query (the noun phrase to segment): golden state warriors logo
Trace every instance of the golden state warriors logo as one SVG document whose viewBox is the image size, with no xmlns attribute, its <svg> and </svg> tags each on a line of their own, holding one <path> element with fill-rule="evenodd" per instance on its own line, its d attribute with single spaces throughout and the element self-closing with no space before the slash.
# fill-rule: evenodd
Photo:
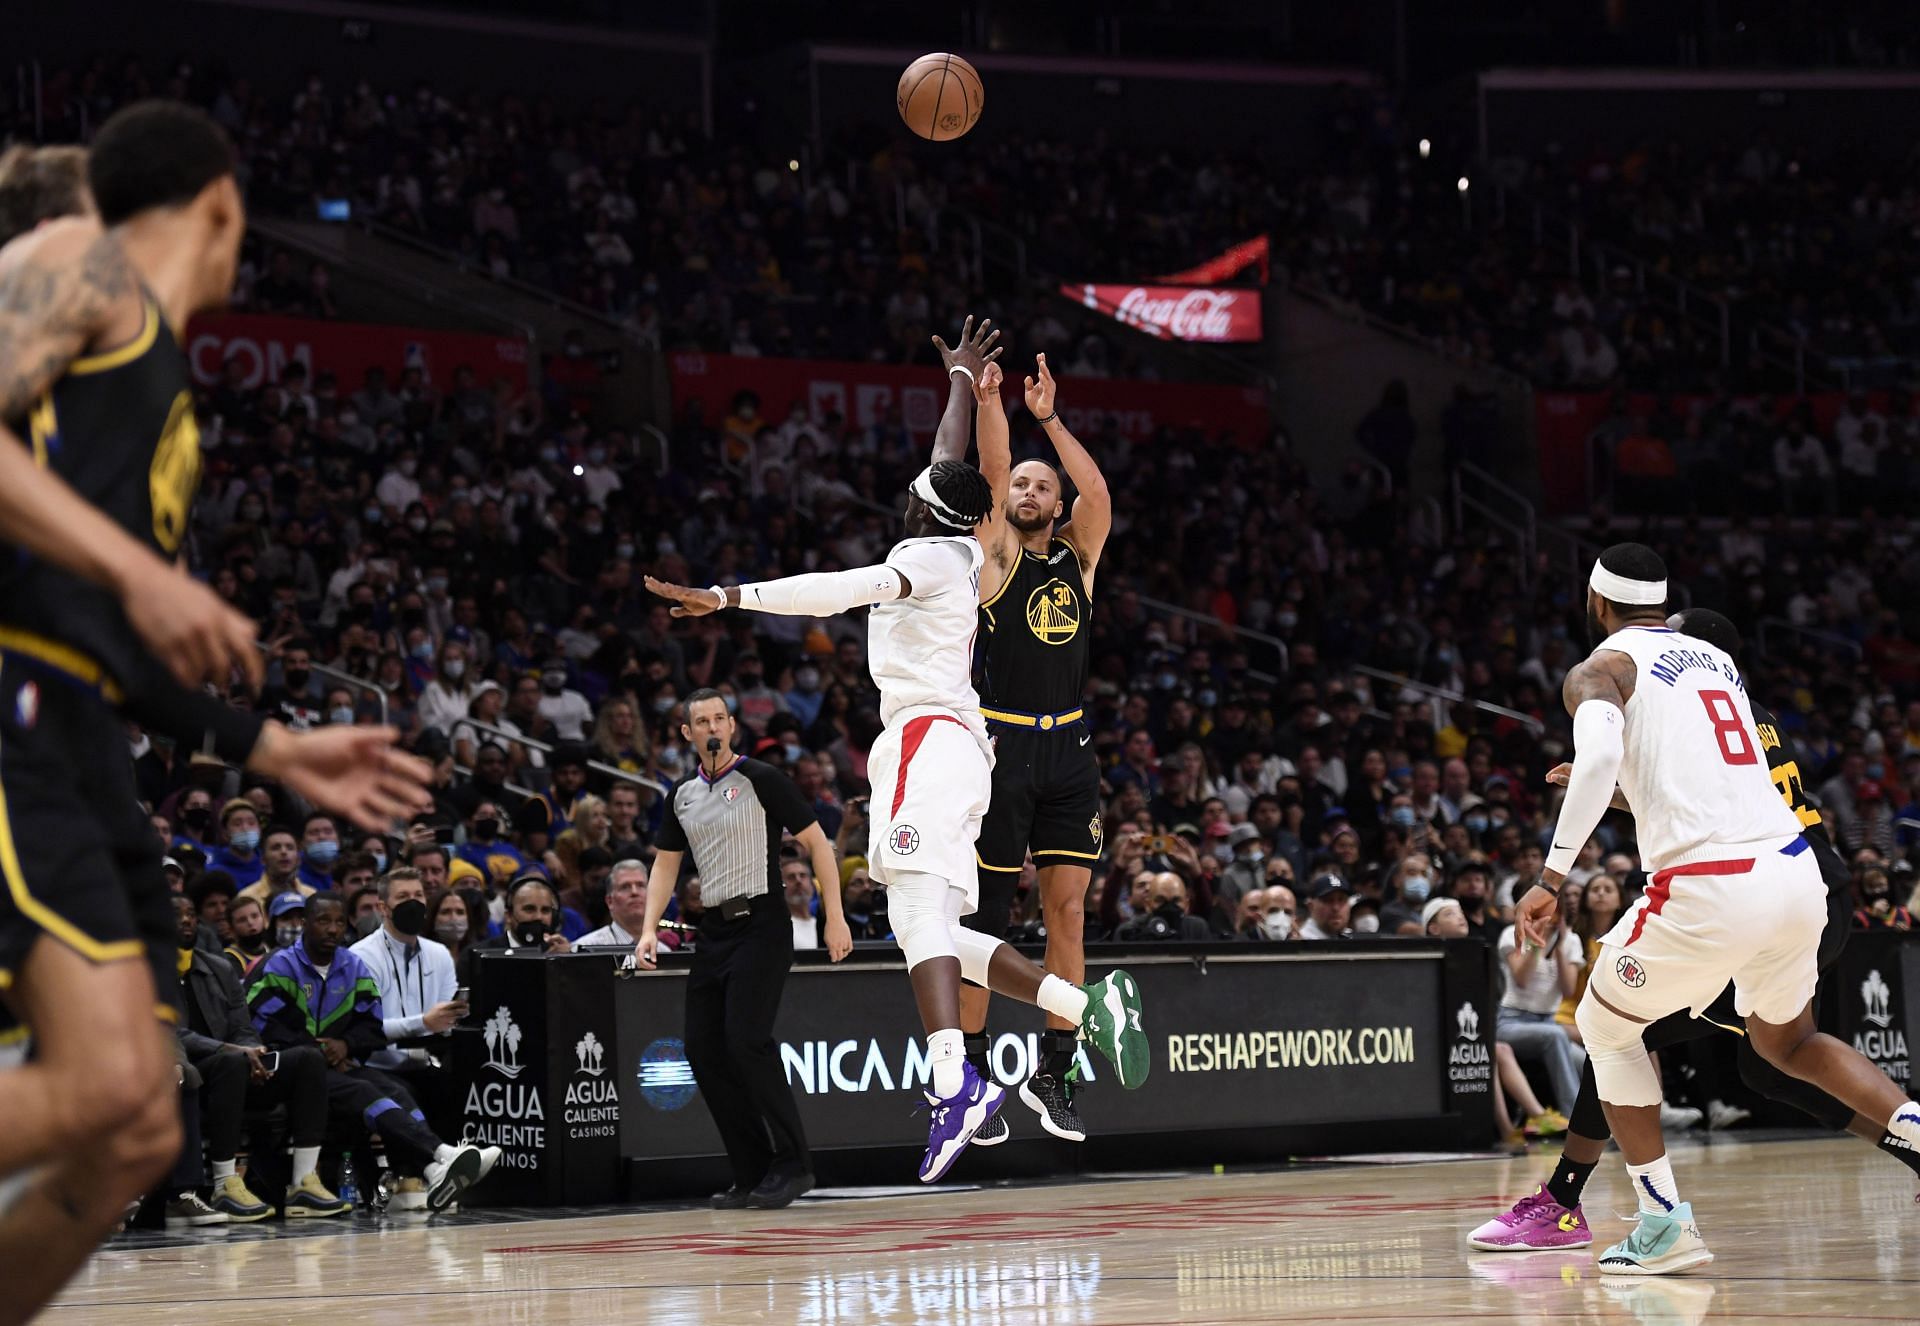
<svg viewBox="0 0 1920 1326">
<path fill-rule="evenodd" d="M 1091 818 L 1088 826 L 1091 840 L 1096 852 L 1100 851 L 1103 840 L 1103 821 L 1101 816 L 1097 813 Z"/>
<path fill-rule="evenodd" d="M 201 472 L 200 438 L 190 394 L 182 390 L 175 398 L 159 439 L 150 471 L 150 489 L 154 537 L 163 550 L 171 554 L 179 548 L 187 529 L 189 513 Z"/>
<path fill-rule="evenodd" d="M 1036 639 L 1047 645 L 1063 645 L 1073 640 L 1080 626 L 1080 613 L 1078 603 L 1071 587 L 1056 577 L 1035 590 L 1026 605 L 1026 617 L 1030 630 Z"/>
</svg>

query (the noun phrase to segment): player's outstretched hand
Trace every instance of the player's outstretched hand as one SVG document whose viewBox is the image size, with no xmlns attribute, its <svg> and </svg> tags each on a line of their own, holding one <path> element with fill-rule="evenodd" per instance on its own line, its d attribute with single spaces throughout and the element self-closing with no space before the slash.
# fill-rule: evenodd
<svg viewBox="0 0 1920 1326">
<path fill-rule="evenodd" d="M 1024 381 L 1024 399 L 1029 412 L 1037 419 L 1043 420 L 1055 413 L 1055 382 L 1050 373 L 1045 354 L 1041 353 L 1036 357 L 1037 377 L 1027 376 Z"/>
<path fill-rule="evenodd" d="M 976 383 L 985 367 L 997 359 L 1004 352 L 1004 346 L 994 346 L 1000 335 L 998 329 L 990 331 L 991 319 L 982 319 L 976 332 L 973 318 L 970 314 L 966 319 L 955 347 L 950 349 L 941 337 L 936 334 L 930 338 L 942 360 L 943 369 L 950 371 L 955 367 L 962 367 L 972 374 Z"/>
<path fill-rule="evenodd" d="M 256 691 L 264 682 L 264 660 L 255 646 L 257 633 L 255 624 L 182 569 L 150 556 L 129 567 L 121 598 L 131 626 L 179 682 L 191 688 L 210 681 L 219 686 L 228 686 L 237 670 Z"/>
<path fill-rule="evenodd" d="M 671 600 L 677 605 L 670 610 L 673 617 L 698 617 L 713 613 L 725 606 L 725 598 L 709 589 L 697 589 L 662 581 L 649 575 L 644 577 L 645 588 L 659 596 Z"/>
<path fill-rule="evenodd" d="M 431 809 L 432 765 L 395 747 L 399 732 L 390 727 L 332 725 L 296 734 L 275 721 L 267 723 L 247 765 L 251 770 L 279 780 L 308 801 L 345 816 L 367 832 L 386 833 L 394 823 Z"/>
</svg>

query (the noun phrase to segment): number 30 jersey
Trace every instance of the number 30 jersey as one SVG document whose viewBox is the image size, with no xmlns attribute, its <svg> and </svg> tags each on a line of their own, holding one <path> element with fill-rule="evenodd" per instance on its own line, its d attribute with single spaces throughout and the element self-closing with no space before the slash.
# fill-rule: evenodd
<svg viewBox="0 0 1920 1326">
<path fill-rule="evenodd" d="M 1704 641 L 1661 627 L 1627 627 L 1608 638 L 1595 650 L 1624 653 L 1634 660 L 1637 674 L 1634 691 L 1626 705 L 1625 754 L 1617 780 L 1635 815 L 1643 866 L 1649 873 L 1692 862 L 1753 856 L 1760 845 L 1777 845 L 1801 832 L 1801 822 L 1776 789 L 1738 668 L 1729 656 Z"/>
</svg>

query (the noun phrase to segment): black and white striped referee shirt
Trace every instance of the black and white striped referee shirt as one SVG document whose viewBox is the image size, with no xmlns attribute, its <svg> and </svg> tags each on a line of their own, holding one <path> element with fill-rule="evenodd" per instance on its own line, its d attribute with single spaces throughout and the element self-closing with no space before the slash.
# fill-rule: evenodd
<svg viewBox="0 0 1920 1326">
<path fill-rule="evenodd" d="M 656 848 L 690 853 L 701 881 L 701 903 L 707 910 L 731 898 L 781 892 L 779 848 L 783 830 L 797 835 L 816 822 L 815 814 L 792 781 L 773 766 L 751 758 L 739 757 L 716 778 L 708 779 L 703 767 L 676 785 L 670 795 Z"/>
</svg>

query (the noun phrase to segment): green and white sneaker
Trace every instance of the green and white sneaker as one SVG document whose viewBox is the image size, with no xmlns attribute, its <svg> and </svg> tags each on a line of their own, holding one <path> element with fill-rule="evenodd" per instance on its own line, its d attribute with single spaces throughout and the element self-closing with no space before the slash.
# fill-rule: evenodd
<svg viewBox="0 0 1920 1326">
<path fill-rule="evenodd" d="M 1681 1203 L 1670 1212 L 1658 1214 L 1640 1212 L 1637 1226 L 1628 1237 L 1599 1256 L 1598 1267 L 1603 1275 L 1632 1275 L 1639 1276 L 1672 1274 L 1712 1262 L 1713 1256 L 1699 1234 L 1689 1203 Z"/>
<path fill-rule="evenodd" d="M 1117 969 L 1100 981 L 1082 988 L 1089 1000 L 1078 1033 L 1114 1064 L 1120 1085 L 1128 1090 L 1139 1087 L 1150 1073 L 1151 1047 L 1141 1022 L 1141 1006 L 1137 984 L 1125 970 Z"/>
</svg>

